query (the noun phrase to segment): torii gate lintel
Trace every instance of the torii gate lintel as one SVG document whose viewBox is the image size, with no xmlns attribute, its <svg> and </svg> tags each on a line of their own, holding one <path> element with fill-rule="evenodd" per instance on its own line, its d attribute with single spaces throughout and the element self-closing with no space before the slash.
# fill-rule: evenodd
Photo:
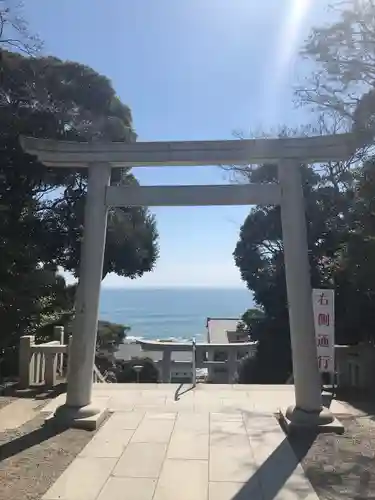
<svg viewBox="0 0 375 500">
<path fill-rule="evenodd" d="M 55 413 L 74 425 L 90 426 L 102 418 L 100 409 L 93 407 L 91 401 L 99 301 L 105 241 L 108 206 L 129 205 L 149 205 L 188 206 L 195 205 L 280 204 L 282 224 L 290 325 L 296 405 L 286 411 L 286 416 L 290 425 L 319 428 L 334 421 L 332 414 L 322 407 L 320 376 L 318 368 L 313 316 L 304 201 L 299 164 L 349 159 L 354 151 L 355 139 L 351 134 L 303 138 L 235 141 L 211 141 L 140 143 L 84 143 L 62 142 L 31 138 L 22 138 L 21 143 L 27 153 L 34 154 L 47 166 L 85 168 L 89 170 L 84 233 L 76 315 L 69 364 L 67 403 Z M 274 161 L 278 166 L 278 183 L 272 184 L 216 186 L 110 186 L 111 167 L 128 166 L 247 164 Z"/>
</svg>

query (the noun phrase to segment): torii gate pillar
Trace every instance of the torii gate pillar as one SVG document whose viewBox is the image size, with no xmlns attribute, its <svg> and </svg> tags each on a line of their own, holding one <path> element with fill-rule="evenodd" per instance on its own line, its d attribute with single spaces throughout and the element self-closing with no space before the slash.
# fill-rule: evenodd
<svg viewBox="0 0 375 500">
<path fill-rule="evenodd" d="M 316 427 L 328 427 L 332 430 L 342 431 L 342 426 L 334 418 L 331 412 L 322 406 L 321 381 L 317 363 L 317 354 L 313 313 L 312 294 L 308 250 L 305 207 L 300 166 L 292 161 L 285 160 L 279 162 L 278 169 L 279 182 L 281 189 L 281 216 L 288 304 L 296 405 L 287 409 L 285 413 L 285 422 L 290 429 L 303 426 Z"/>
<path fill-rule="evenodd" d="M 328 410 L 323 408 L 315 339 L 304 202 L 299 164 L 344 160 L 352 155 L 355 144 L 355 136 L 348 134 L 330 136 L 275 140 L 167 142 L 156 143 L 75 143 L 23 138 L 22 145 L 28 153 L 37 155 L 40 161 L 51 167 L 89 167 L 89 175 L 79 289 L 69 368 L 67 402 L 56 411 L 56 417 L 61 417 L 67 424 L 95 428 L 105 414 L 103 410 L 92 405 L 91 399 L 100 289 L 104 253 L 108 206 L 164 206 L 280 204 L 283 234 L 296 404 L 285 412 L 285 421 L 289 428 L 309 428 L 342 432 L 343 428 Z M 279 165 L 279 183 L 251 185 L 205 186 L 109 186 L 111 165 L 117 167 L 170 165 L 249 164 L 247 163 L 274 162 Z"/>
<path fill-rule="evenodd" d="M 106 190 L 110 182 L 111 172 L 111 165 L 107 163 L 91 163 L 88 168 L 88 180 L 87 193 L 84 216 L 84 233 L 81 248 L 80 273 L 76 299 L 76 313 L 73 328 L 73 334 L 69 352 L 68 365 L 68 383 L 66 404 L 59 407 L 54 416 L 67 425 L 89 429 L 95 429 L 105 417 L 107 413 L 106 409 L 92 403 L 93 368 L 95 360 L 99 303 L 106 235 L 107 219 Z"/>
</svg>

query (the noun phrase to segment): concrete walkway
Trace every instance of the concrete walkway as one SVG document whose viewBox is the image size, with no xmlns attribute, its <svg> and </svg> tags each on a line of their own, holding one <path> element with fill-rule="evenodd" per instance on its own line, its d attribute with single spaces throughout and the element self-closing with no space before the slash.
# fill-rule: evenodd
<svg viewBox="0 0 375 500">
<path fill-rule="evenodd" d="M 293 388 L 289 386 L 236 386 L 200 385 L 194 390 L 181 394 L 173 384 L 145 385 L 98 384 L 93 392 L 98 401 L 106 404 L 114 413 L 45 495 L 44 500 L 255 500 L 317 500 L 318 498 L 283 432 L 273 414 L 278 408 L 287 406 L 293 399 Z M 346 413 L 346 407 L 336 402 L 331 409 L 338 413 Z M 52 411 L 59 399 L 46 407 L 45 411 Z"/>
</svg>

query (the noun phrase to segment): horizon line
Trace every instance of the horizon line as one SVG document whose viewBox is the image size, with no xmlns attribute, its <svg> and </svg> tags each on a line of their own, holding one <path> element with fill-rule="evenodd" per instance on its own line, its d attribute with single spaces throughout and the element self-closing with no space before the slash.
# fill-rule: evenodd
<svg viewBox="0 0 375 500">
<path fill-rule="evenodd" d="M 213 285 L 151 285 L 153 286 L 148 285 L 140 286 L 142 285 L 131 287 L 133 286 L 119 286 L 103 285 L 100 289 L 111 290 L 145 290 L 150 289 L 148 290 L 163 289 L 195 289 L 199 288 L 204 289 L 210 289 L 214 290 L 216 289 L 220 290 L 224 289 L 233 290 L 242 290 L 251 291 L 244 287 L 236 285 L 217 286 Z"/>
</svg>

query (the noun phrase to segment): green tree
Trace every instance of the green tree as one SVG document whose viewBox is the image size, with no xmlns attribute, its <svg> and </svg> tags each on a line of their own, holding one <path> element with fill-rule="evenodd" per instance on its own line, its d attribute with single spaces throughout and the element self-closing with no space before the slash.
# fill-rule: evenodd
<svg viewBox="0 0 375 500">
<path fill-rule="evenodd" d="M 334 271 L 337 301 L 340 308 L 337 315 L 338 327 L 344 339 L 349 342 L 354 340 L 375 342 L 374 328 L 375 316 L 375 264 L 374 260 L 375 242 L 375 159 L 366 161 L 357 171 L 356 178 L 356 189 L 348 222 L 348 232 L 346 240 L 339 250 Z"/>
<path fill-rule="evenodd" d="M 1 277 L 0 300 L 3 317 L 0 351 L 3 358 L 8 348 L 15 346 L 20 335 L 31 331 L 44 322 L 46 306 L 51 314 L 59 310 L 66 312 L 65 305 L 59 307 L 57 300 L 62 297 L 65 282 L 55 275 L 59 266 L 77 275 L 83 226 L 83 210 L 87 183 L 86 172 L 67 169 L 48 169 L 22 151 L 19 142 L 19 135 L 27 135 L 48 138 L 84 141 L 102 140 L 113 141 L 134 140 L 130 110 L 117 97 L 108 79 L 88 67 L 72 62 L 64 62 L 52 57 L 31 58 L 2 50 L 1 68 L 3 77 L 0 89 L 0 206 L 2 214 L 0 250 L 1 254 L 0 271 Z M 123 208 L 110 210 L 103 276 L 110 271 L 132 279 L 152 270 L 158 255 L 156 222 L 146 208 Z M 137 182 L 128 169 L 114 169 L 111 183 L 126 184 Z"/>
<path fill-rule="evenodd" d="M 112 353 L 117 351 L 118 347 L 123 343 L 130 328 L 124 325 L 110 322 L 108 321 L 100 320 L 98 323 L 98 327 L 97 350 Z"/>
<path fill-rule="evenodd" d="M 264 319 L 264 313 L 261 309 L 255 308 L 248 309 L 242 316 L 241 320 L 237 328 L 239 330 L 248 332 L 250 338 L 252 339 L 256 331 L 256 329 L 260 321 Z"/>
<path fill-rule="evenodd" d="M 351 193 L 350 211 L 345 218 L 347 226 L 347 237 L 337 253 L 337 259 L 334 269 L 337 311 L 336 317 L 337 327 L 342 339 L 347 341 L 373 339 L 374 281 L 374 271 L 372 255 L 374 248 L 375 227 L 373 223 L 373 200 L 375 195 L 373 145 L 375 134 L 375 95 L 374 91 L 375 71 L 375 2 L 371 0 L 365 2 L 358 0 L 351 0 L 344 2 L 334 2 L 333 6 L 336 16 L 332 23 L 314 28 L 302 49 L 302 55 L 314 64 L 314 70 L 297 94 L 300 103 L 311 105 L 335 118 L 339 130 L 343 129 L 352 131 L 357 135 L 361 155 L 357 155 L 357 168 L 354 172 L 354 188 Z"/>
<path fill-rule="evenodd" d="M 357 134 L 358 148 L 355 157 L 344 163 L 332 163 L 315 167 L 303 166 L 303 176 L 308 228 L 309 254 L 313 287 L 334 287 L 336 295 L 336 338 L 339 343 L 373 339 L 374 307 L 374 268 L 371 256 L 374 250 L 375 227 L 372 215 L 374 194 L 372 145 L 375 134 L 375 95 L 373 88 L 375 72 L 375 2 L 369 1 L 350 0 L 333 2 L 334 18 L 331 23 L 313 29 L 301 52 L 303 57 L 313 63 L 313 71 L 296 91 L 298 105 L 310 105 L 313 119 L 318 118 L 318 133 L 336 133 L 342 131 L 352 131 Z M 249 216 L 243 225 L 235 253 L 235 258 L 243 279 L 254 292 L 256 304 L 263 307 L 266 316 L 256 326 L 254 337 L 259 339 L 258 356 L 250 373 L 253 380 L 266 382 L 284 381 L 291 369 L 289 332 L 279 209 L 272 207 L 257 207 Z M 254 170 L 246 169 L 246 178 L 255 181 L 259 174 L 264 181 L 273 181 L 272 166 L 263 166 Z"/>
<path fill-rule="evenodd" d="M 285 274 L 280 209 L 276 206 L 258 206 L 250 212 L 240 231 L 240 237 L 234 252 L 235 261 L 248 288 L 253 291 L 255 303 L 264 314 L 259 316 L 255 322 L 249 317 L 252 323 L 251 338 L 259 341 L 257 357 L 253 365 L 253 381 L 259 383 L 284 383 L 291 371 L 291 358 Z M 313 287 L 332 287 L 334 282 L 334 272 L 340 248 L 347 239 L 347 219 L 350 209 L 350 201 L 352 190 L 352 184 L 348 182 L 348 174 L 341 177 L 344 170 L 338 169 L 333 182 L 331 178 L 333 165 L 322 166 L 320 172 L 306 165 L 301 165 L 306 204 L 309 253 Z M 251 182 L 277 182 L 277 166 L 265 164 L 247 172 L 247 176 Z M 338 304 L 339 311 L 342 306 Z"/>
<path fill-rule="evenodd" d="M 154 383 L 158 382 L 159 376 L 159 372 L 154 362 L 151 358 L 134 358 L 129 361 L 124 361 L 117 363 L 116 379 L 118 383 L 124 383 L 135 382 L 139 381 L 141 383 Z M 142 367 L 139 372 L 139 375 L 137 375 L 137 371 L 133 368 L 136 366 Z"/>
</svg>

